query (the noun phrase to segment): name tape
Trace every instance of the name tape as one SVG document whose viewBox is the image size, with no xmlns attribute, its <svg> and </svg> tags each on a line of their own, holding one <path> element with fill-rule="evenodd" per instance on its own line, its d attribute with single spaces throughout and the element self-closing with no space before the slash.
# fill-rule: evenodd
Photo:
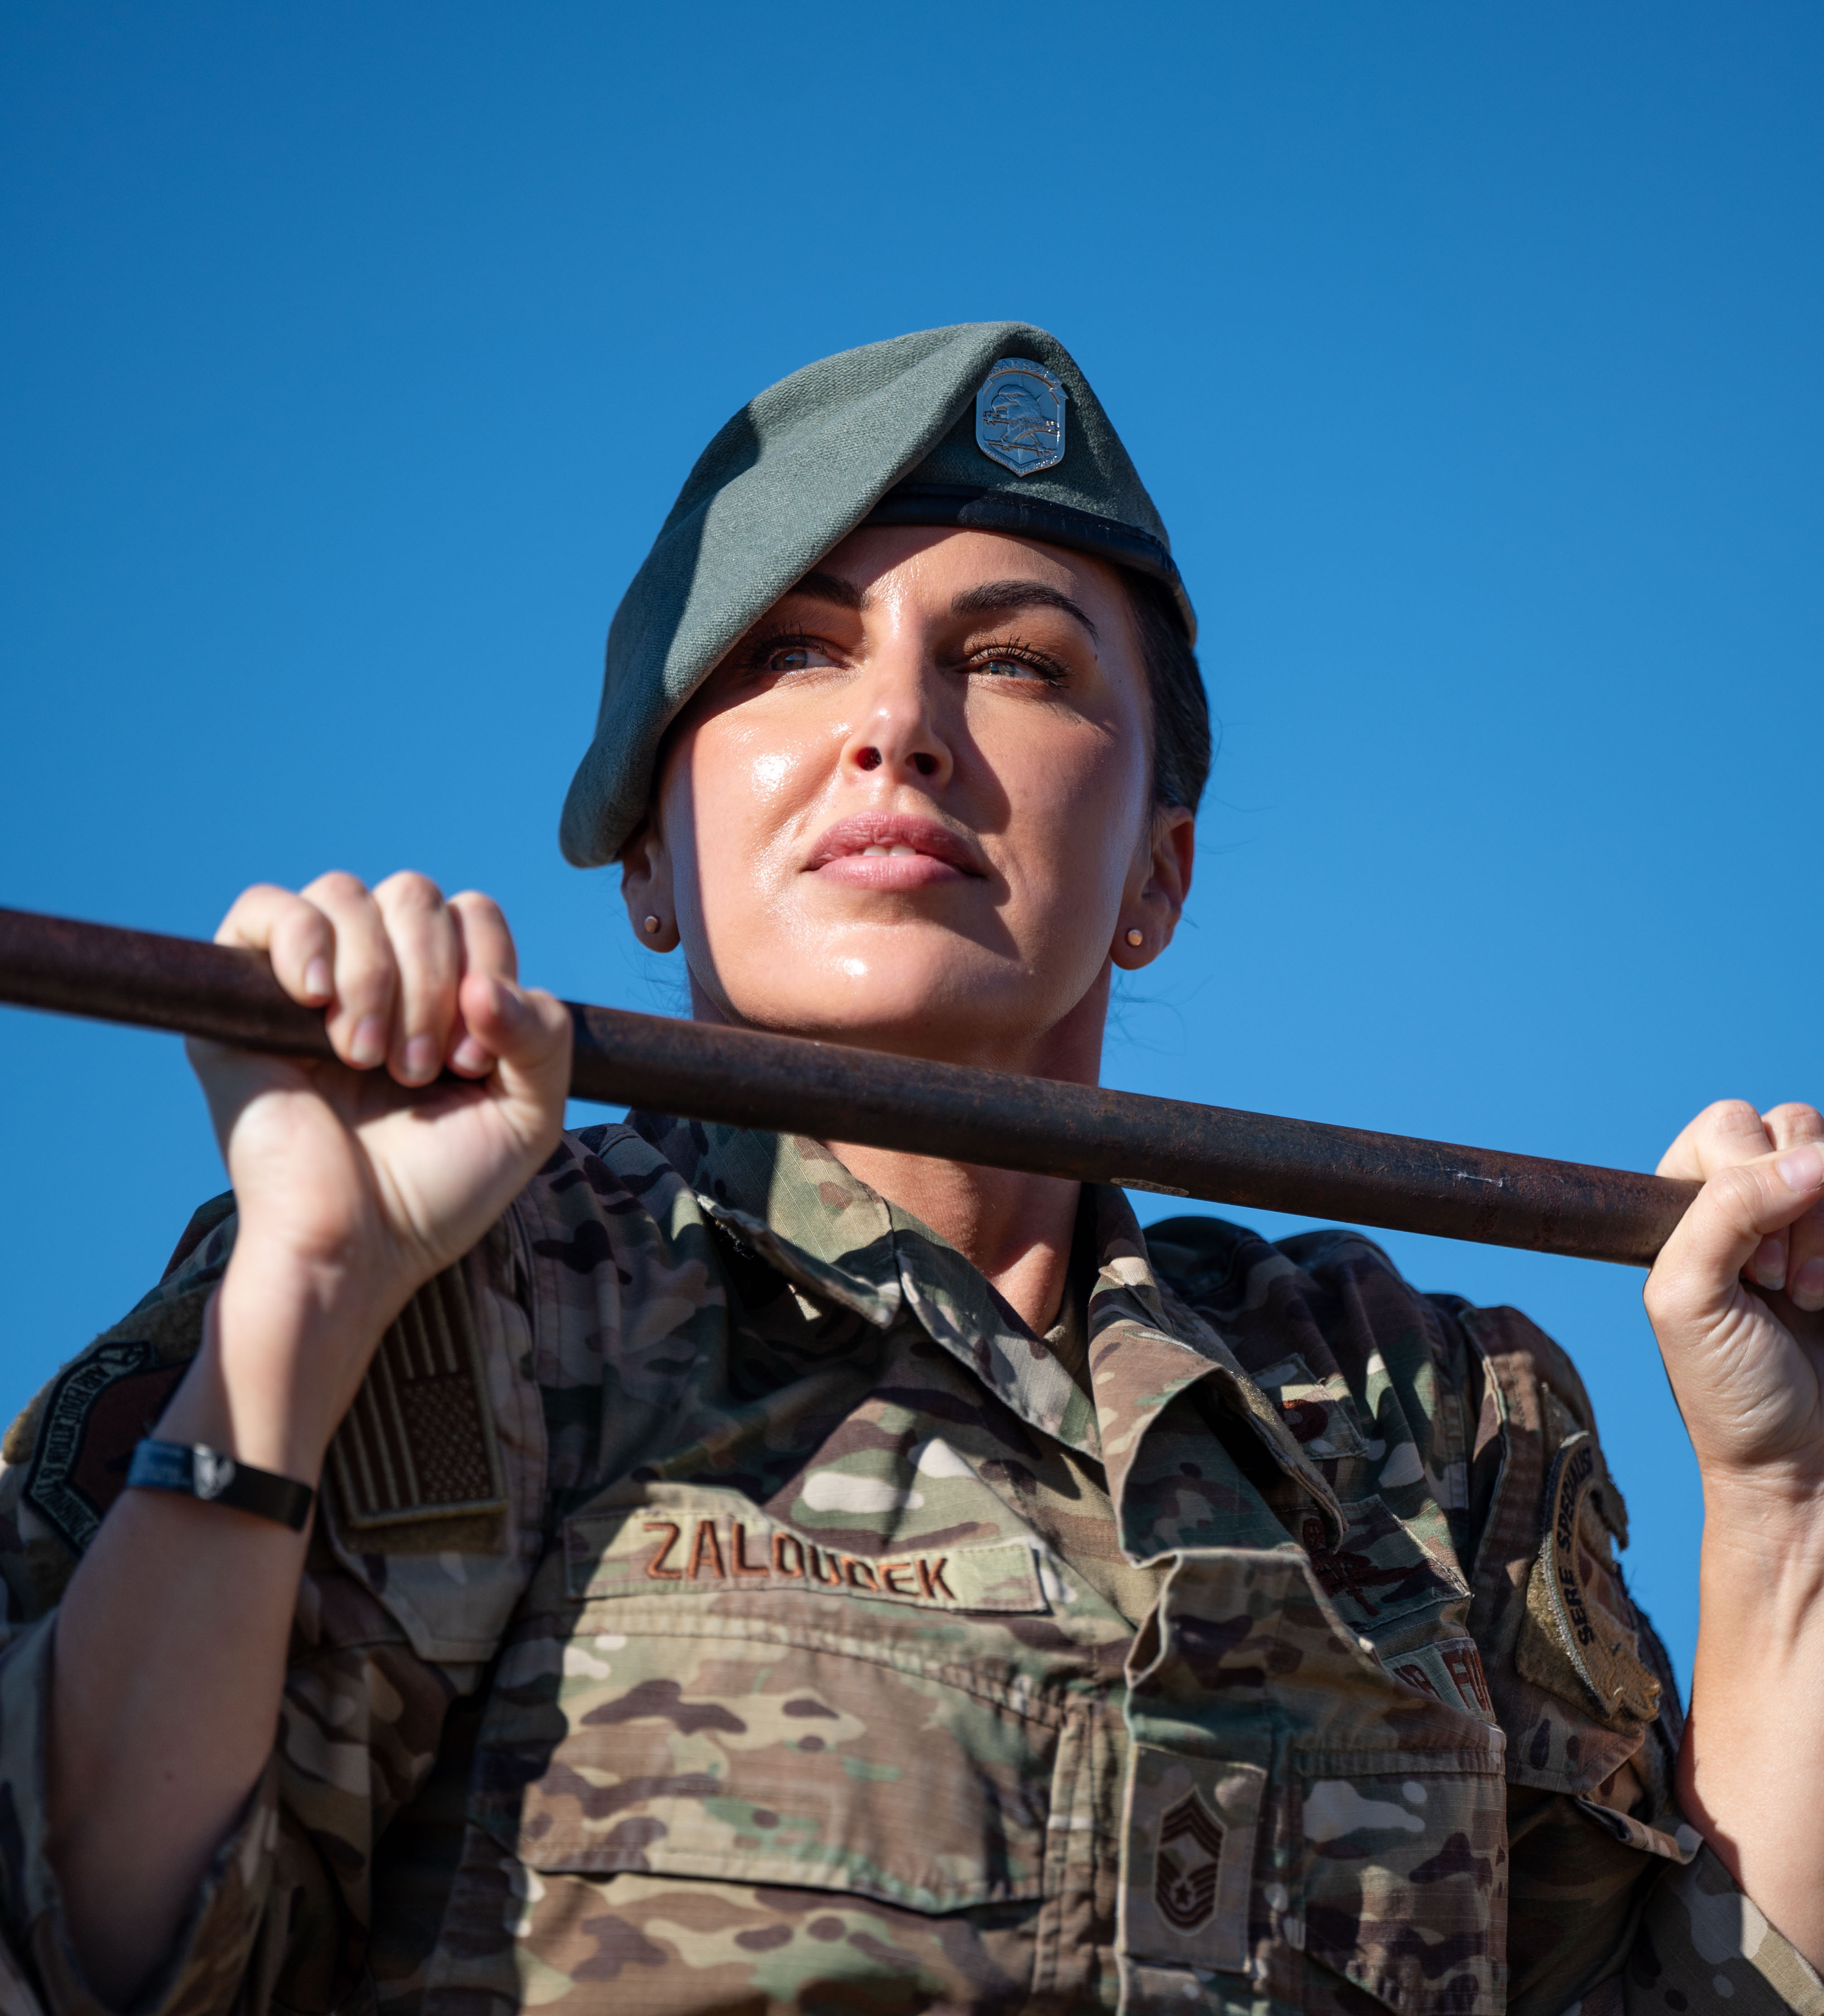
<svg viewBox="0 0 1824 2016">
<path fill-rule="evenodd" d="M 893 1602 L 939 1610 L 1022 1614 L 1047 1611 L 1033 1550 L 1022 1542 L 947 1550 L 908 1550 L 883 1557 L 864 1557 L 827 1547 L 766 1520 L 654 1507 L 608 1514 L 579 1514 L 565 1521 L 566 1586 L 572 1598 L 725 1593 L 735 1590 L 783 1590 Z"/>
</svg>

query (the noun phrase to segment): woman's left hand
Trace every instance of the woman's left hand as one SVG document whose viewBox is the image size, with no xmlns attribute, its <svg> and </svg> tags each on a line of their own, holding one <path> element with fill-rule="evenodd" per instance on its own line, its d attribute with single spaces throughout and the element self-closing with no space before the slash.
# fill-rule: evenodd
<svg viewBox="0 0 1824 2016">
<path fill-rule="evenodd" d="M 1700 1465 L 1705 1496 L 1700 1622 L 1690 1705 L 1677 1773 L 1680 1802 L 1754 1903 L 1817 1967 L 1824 1958 L 1824 1118 L 1809 1105 L 1784 1104 L 1762 1114 L 1743 1101 L 1710 1107 L 1681 1134 L 1660 1165 L 1661 1175 L 1700 1179 L 1704 1186 L 1659 1256 L 1646 1286 L 1646 1302 Z"/>
<path fill-rule="evenodd" d="M 1761 1114 L 1744 1101 L 1723 1101 L 1709 1107 L 1682 1132 L 1659 1165 L 1661 1175 L 1699 1179 L 1705 1186 L 1663 1250 L 1646 1284 L 1645 1301 L 1697 1456 L 1712 1513 L 1736 1489 L 1790 1506 L 1797 1517 L 1824 1513 L 1824 1119 L 1809 1105 L 1783 1104 Z"/>
</svg>

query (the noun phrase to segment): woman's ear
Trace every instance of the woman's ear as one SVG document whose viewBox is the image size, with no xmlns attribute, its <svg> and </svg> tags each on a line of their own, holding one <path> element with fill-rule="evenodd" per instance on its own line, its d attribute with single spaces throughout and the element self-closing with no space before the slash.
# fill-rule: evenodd
<svg viewBox="0 0 1824 2016">
<path fill-rule="evenodd" d="M 1187 807 L 1171 806 L 1155 808 L 1148 838 L 1138 852 L 1109 953 L 1116 966 L 1134 970 L 1149 964 L 1170 944 L 1188 895 L 1193 873 L 1195 841 L 1195 814 Z"/>
<path fill-rule="evenodd" d="M 638 826 L 622 848 L 619 857 L 622 872 L 622 891 L 631 926 L 641 944 L 658 952 L 669 952 L 680 943 L 672 895 L 670 859 L 657 825 L 650 816 Z"/>
</svg>

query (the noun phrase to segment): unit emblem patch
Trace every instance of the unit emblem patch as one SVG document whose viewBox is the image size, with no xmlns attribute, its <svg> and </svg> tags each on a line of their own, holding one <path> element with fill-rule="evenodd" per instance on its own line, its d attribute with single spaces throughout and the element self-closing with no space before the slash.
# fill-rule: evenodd
<svg viewBox="0 0 1824 2016">
<path fill-rule="evenodd" d="M 187 1360 L 160 1360 L 151 1341 L 130 1339 L 100 1345 L 63 1371 L 50 1391 L 38 1428 L 24 1498 L 74 1552 L 85 1549 L 124 1486 L 134 1447 L 153 1427 L 189 1367 Z"/>
<path fill-rule="evenodd" d="M 982 452 L 1021 478 L 1057 466 L 1065 457 L 1066 394 L 1059 380 L 1044 366 L 1028 358 L 1009 358 L 997 361 L 976 394 L 975 437 Z"/>
<path fill-rule="evenodd" d="M 1596 1443 L 1586 1431 L 1566 1438 L 1554 1460 L 1547 1488 L 1544 1532 L 1527 1589 L 1528 1621 L 1516 1651 L 1517 1664 L 1526 1676 L 1563 1694 L 1562 1669 L 1566 1664 L 1613 1726 L 1638 1725 L 1656 1714 L 1660 1686 L 1639 1658 L 1638 1635 L 1602 1511 L 1606 1472 Z"/>
</svg>

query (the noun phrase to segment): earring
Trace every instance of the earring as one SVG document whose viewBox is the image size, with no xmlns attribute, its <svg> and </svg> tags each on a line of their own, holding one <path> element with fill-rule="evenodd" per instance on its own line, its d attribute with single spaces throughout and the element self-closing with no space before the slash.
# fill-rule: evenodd
<svg viewBox="0 0 1824 2016">
<path fill-rule="evenodd" d="M 657 935 L 661 931 L 661 920 L 656 915 L 647 914 L 643 921 L 643 929 L 648 935 Z"/>
<path fill-rule="evenodd" d="M 1137 949 L 1145 943 L 1145 934 L 1139 928 L 1130 928 L 1126 934 L 1126 942 L 1131 947 Z"/>
</svg>

